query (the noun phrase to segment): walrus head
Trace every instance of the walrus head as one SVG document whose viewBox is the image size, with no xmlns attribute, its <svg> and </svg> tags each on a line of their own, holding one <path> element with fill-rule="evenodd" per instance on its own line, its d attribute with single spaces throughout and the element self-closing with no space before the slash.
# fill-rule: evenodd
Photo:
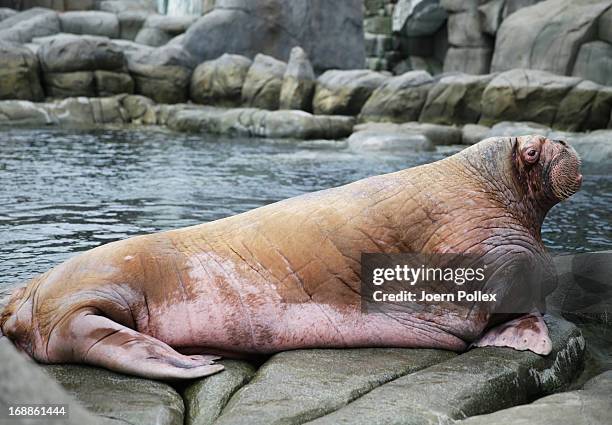
<svg viewBox="0 0 612 425">
<path fill-rule="evenodd" d="M 27 285 L 14 291 L 10 298 L 8 303 L 2 311 L 0 315 L 0 337 L 5 336 L 9 338 L 15 345 L 18 348 L 25 351 L 31 355 L 33 351 L 33 346 L 31 338 L 32 320 L 32 302 L 29 295 L 31 293 Z"/>
<path fill-rule="evenodd" d="M 579 190 L 582 182 L 582 176 L 580 172 L 580 160 L 574 149 L 569 146 L 565 141 L 548 139 L 542 136 L 522 136 L 515 139 L 513 154 L 513 160 L 520 184 L 526 188 L 529 195 L 533 197 L 535 201 L 549 208 L 557 203 L 570 197 Z"/>
</svg>

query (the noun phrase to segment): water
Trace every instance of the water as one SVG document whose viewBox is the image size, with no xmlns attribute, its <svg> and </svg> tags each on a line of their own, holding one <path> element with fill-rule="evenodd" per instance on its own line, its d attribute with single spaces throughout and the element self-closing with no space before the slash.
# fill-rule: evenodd
<svg viewBox="0 0 612 425">
<path fill-rule="evenodd" d="M 84 131 L 55 129 L 29 130 L 0 130 L 0 287 L 27 279 L 63 261 L 76 252 L 86 250 L 108 242 L 140 234 L 182 227 L 225 217 L 296 195 L 343 184 L 368 176 L 394 171 L 439 159 L 457 150 L 452 148 L 442 152 L 403 156 L 360 154 L 349 151 L 344 142 L 305 142 L 252 139 L 231 140 L 214 136 L 180 134 L 157 129 Z M 566 252 L 612 249 L 610 220 L 612 176 L 587 175 L 581 192 L 563 205 L 555 207 L 550 213 L 543 230 L 544 241 L 553 251 Z"/>
</svg>

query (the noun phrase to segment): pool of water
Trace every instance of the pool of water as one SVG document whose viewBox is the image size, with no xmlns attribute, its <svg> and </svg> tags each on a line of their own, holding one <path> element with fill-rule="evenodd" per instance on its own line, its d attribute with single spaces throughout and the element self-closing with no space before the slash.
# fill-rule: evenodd
<svg viewBox="0 0 612 425">
<path fill-rule="evenodd" d="M 225 217 L 299 194 L 340 185 L 369 176 L 394 171 L 439 159 L 456 152 L 458 148 L 450 148 L 438 152 L 399 156 L 350 152 L 345 142 L 321 141 L 302 142 L 281 140 L 231 139 L 214 136 L 180 134 L 158 129 L 106 129 L 100 130 L 20 129 L 0 131 L 0 286 L 25 280 L 63 261 L 75 252 L 134 235 L 182 227 Z M 571 199 L 553 209 L 545 222 L 543 236 L 551 251 L 566 252 L 611 249 L 612 177 L 607 175 L 589 175 L 586 168 L 583 189 Z"/>
</svg>

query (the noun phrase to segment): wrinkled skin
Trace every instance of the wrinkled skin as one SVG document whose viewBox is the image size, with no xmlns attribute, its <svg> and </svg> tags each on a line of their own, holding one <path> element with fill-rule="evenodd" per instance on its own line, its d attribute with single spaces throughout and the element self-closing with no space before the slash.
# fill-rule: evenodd
<svg viewBox="0 0 612 425">
<path fill-rule="evenodd" d="M 462 351 L 470 345 L 503 345 L 548 354 L 551 345 L 537 308 L 539 303 L 524 306 L 527 317 L 496 314 L 495 306 L 475 303 L 469 307 L 445 305 L 445 311 L 404 312 L 396 316 L 360 313 L 360 256 L 362 252 L 467 253 L 502 267 L 507 258 L 522 256 L 544 271 L 551 267 L 539 231 L 547 211 L 554 205 L 577 191 L 581 182 L 578 156 L 564 143 L 533 135 L 517 138 L 490 138 L 444 160 L 386 175 L 372 177 L 344 186 L 301 196 L 210 223 L 111 243 L 81 254 L 38 277 L 13 295 L 0 320 L 2 332 L 36 360 L 46 363 L 87 363 L 126 373 L 161 379 L 191 378 L 212 374 L 223 368 L 213 363 L 218 355 L 235 356 L 273 353 L 284 350 L 314 347 L 428 347 Z M 503 301 L 512 299 L 512 281 L 501 279 L 487 284 L 505 287 Z"/>
</svg>

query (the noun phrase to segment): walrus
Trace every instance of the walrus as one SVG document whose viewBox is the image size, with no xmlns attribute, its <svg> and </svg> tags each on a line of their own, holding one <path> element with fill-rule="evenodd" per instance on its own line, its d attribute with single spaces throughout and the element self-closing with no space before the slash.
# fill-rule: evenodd
<svg viewBox="0 0 612 425">
<path fill-rule="evenodd" d="M 538 136 L 489 138 L 440 161 L 285 200 L 234 216 L 195 226 L 116 241 L 80 254 L 36 277 L 12 295 L 0 318 L 0 330 L 19 348 L 41 363 L 85 363 L 128 374 L 157 379 L 186 379 L 210 375 L 224 368 L 215 362 L 220 356 L 266 355 L 289 349 L 337 347 L 421 347 L 464 351 L 471 346 L 496 345 L 548 354 L 551 345 L 538 301 L 522 316 L 502 314 L 476 301 L 467 308 L 444 304 L 445 308 L 401 313 L 401 318 L 383 314 L 364 314 L 360 308 L 361 253 L 463 253 L 485 258 L 492 264 L 519 255 L 544 268 L 552 265 L 539 233 L 544 219 L 551 207 L 578 191 L 582 180 L 578 155 L 566 142 Z M 486 283 L 501 288 L 502 301 L 512 298 L 512 279 Z"/>
</svg>

